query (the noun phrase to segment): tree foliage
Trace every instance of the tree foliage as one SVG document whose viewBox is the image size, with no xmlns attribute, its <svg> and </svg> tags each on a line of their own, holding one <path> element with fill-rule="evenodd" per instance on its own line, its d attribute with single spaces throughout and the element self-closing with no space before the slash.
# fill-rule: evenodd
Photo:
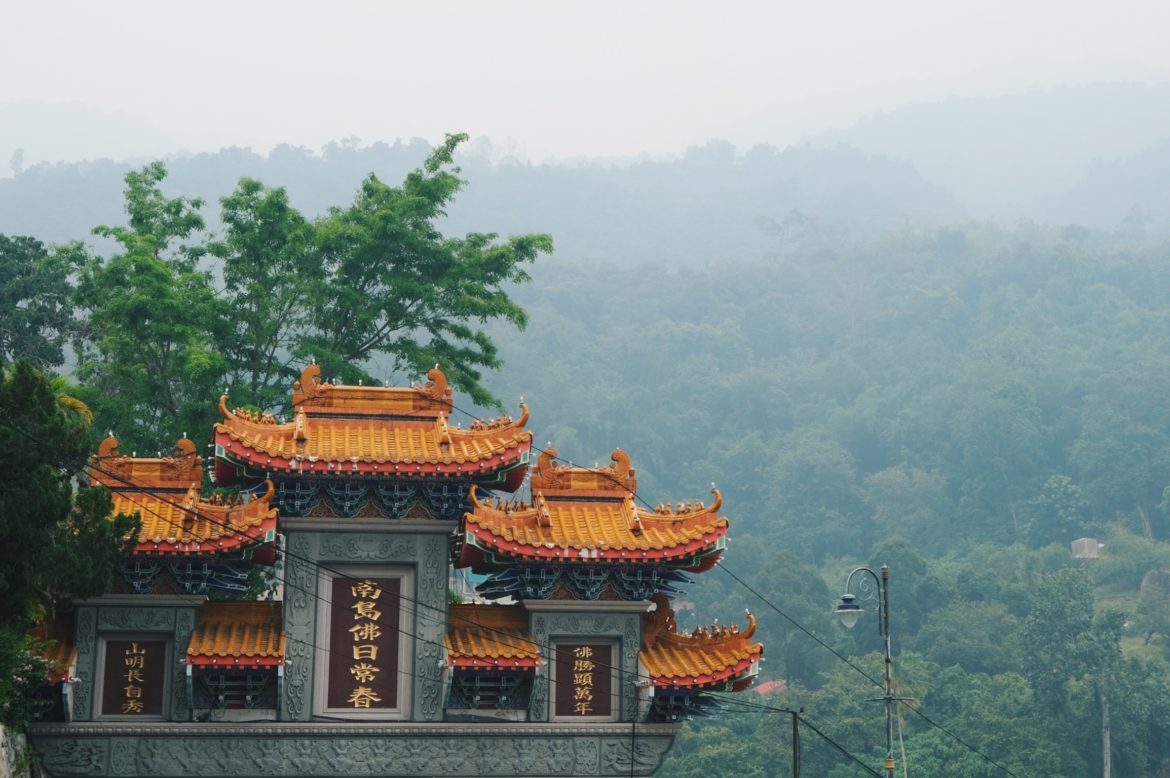
<svg viewBox="0 0 1170 778">
<path fill-rule="evenodd" d="M 32 237 L 0 235 L 0 360 L 12 361 L 21 356 L 43 367 L 58 367 L 64 362 L 64 347 L 73 331 L 69 278 L 73 256 L 67 252 L 48 252 L 40 241 Z"/>
<path fill-rule="evenodd" d="M 111 496 L 103 489 L 88 489 L 75 496 L 71 479 L 77 474 L 88 453 L 85 419 L 64 405 L 44 375 L 23 359 L 11 367 L 0 365 L 0 538 L 0 641 L 0 723 L 19 727 L 26 723 L 34 690 L 45 669 L 30 654 L 31 644 L 24 632 L 38 620 L 52 616 L 56 608 L 76 598 L 95 596 L 110 589 L 118 557 L 137 536 L 138 517 L 112 516 Z"/>
</svg>

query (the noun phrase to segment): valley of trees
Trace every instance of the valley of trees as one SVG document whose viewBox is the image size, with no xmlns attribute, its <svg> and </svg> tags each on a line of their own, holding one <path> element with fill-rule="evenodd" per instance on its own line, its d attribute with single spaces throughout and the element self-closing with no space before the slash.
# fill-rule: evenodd
<svg viewBox="0 0 1170 778">
<path fill-rule="evenodd" d="M 346 194 L 311 207 L 293 189 L 269 188 L 243 155 L 232 180 L 223 179 L 224 159 L 213 158 L 219 190 L 176 192 L 159 164 L 128 171 L 125 197 L 114 192 L 95 244 L 49 243 L 83 236 L 72 226 L 6 217 L 0 249 L 0 292 L 10 304 L 0 311 L 2 357 L 26 355 L 53 369 L 73 358 L 80 394 L 95 410 L 94 435 L 113 427 L 129 448 L 164 449 L 180 434 L 204 435 L 225 385 L 234 401 L 279 413 L 293 375 L 311 354 L 341 380 L 403 380 L 439 361 L 463 393 L 469 414 L 525 396 L 536 441 L 583 465 L 606 460 L 615 447 L 629 451 L 647 502 L 703 498 L 714 480 L 732 525 L 725 567 L 705 573 L 687 592 L 680 622 L 741 620 L 744 605 L 758 616 L 767 659 L 760 680 L 786 679 L 782 694 L 730 696 L 721 715 L 686 725 L 662 775 L 786 775 L 790 708 L 876 770 L 884 741 L 880 689 L 794 626 L 781 612 L 880 679 L 880 643 L 872 608 L 850 632 L 830 613 L 853 566 L 889 564 L 897 692 L 914 700 L 899 707 L 896 754 L 917 776 L 1087 776 L 1100 774 L 1104 730 L 1109 731 L 1115 775 L 1170 776 L 1170 584 L 1170 468 L 1170 312 L 1170 248 L 1120 232 L 956 222 L 947 227 L 883 220 L 849 231 L 786 200 L 752 200 L 751 180 L 782 190 L 782 159 L 744 157 L 725 187 L 747 193 L 714 217 L 736 241 L 722 245 L 679 229 L 677 204 L 646 197 L 670 189 L 662 178 L 635 188 L 636 168 L 610 176 L 595 170 L 596 188 L 577 193 L 594 208 L 606 201 L 628 229 L 561 240 L 558 227 L 574 214 L 540 207 L 541 189 L 517 174 L 515 197 L 535 203 L 528 228 L 554 233 L 558 250 L 543 233 L 498 239 L 480 228 L 514 229 L 477 191 L 474 164 L 462 170 L 470 185 L 461 196 L 449 144 L 429 153 L 407 146 L 379 151 L 404 163 L 400 177 L 351 170 Z M 836 778 L 867 773 L 807 729 L 802 749 L 805 774 Z M 1104 543 L 1097 561 L 1074 560 L 1069 543 L 1084 536 Z M 389 260 L 369 247 L 390 243 L 404 250 Z"/>
</svg>

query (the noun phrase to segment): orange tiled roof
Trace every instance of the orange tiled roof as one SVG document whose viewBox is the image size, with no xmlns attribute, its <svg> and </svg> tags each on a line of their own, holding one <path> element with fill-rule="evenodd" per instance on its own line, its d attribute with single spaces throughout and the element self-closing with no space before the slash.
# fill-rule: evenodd
<svg viewBox="0 0 1170 778">
<path fill-rule="evenodd" d="M 612 467 L 600 470 L 557 466 L 555 449 L 544 451 L 532 475 L 533 503 L 481 503 L 473 490 L 471 497 L 473 510 L 464 517 L 464 534 L 467 544 L 477 549 L 514 557 L 547 561 L 583 561 L 637 562 L 644 560 L 688 560 L 720 549 L 729 522 L 718 514 L 722 501 L 716 489 L 714 504 L 690 503 L 645 510 L 635 505 L 632 489 L 635 483 L 625 452 L 614 451 Z"/>
<path fill-rule="evenodd" d="M 199 608 L 195 627 L 190 638 L 186 654 L 186 664 L 198 666 L 271 666 L 283 664 L 286 640 L 281 628 L 281 602 L 220 601 L 206 603 Z"/>
<path fill-rule="evenodd" d="M 448 665 L 458 668 L 490 668 L 494 667 L 529 668 L 539 666 L 542 662 L 539 647 L 527 633 L 527 613 L 518 606 L 456 604 L 448 607 L 448 628 L 445 638 Z"/>
<path fill-rule="evenodd" d="M 672 688 L 685 687 L 696 688 L 730 684 L 735 691 L 746 688 L 758 672 L 758 664 L 763 652 L 763 645 L 750 640 L 756 629 L 755 617 L 748 613 L 748 628 L 741 632 L 737 626 L 703 628 L 686 635 L 677 633 L 673 610 L 664 594 L 656 594 L 653 599 L 657 608 L 643 617 L 643 648 L 639 654 L 640 661 L 650 676 L 653 685 Z"/>
<path fill-rule="evenodd" d="M 220 399 L 222 422 L 216 425 L 216 443 L 225 457 L 270 472 L 376 476 L 431 475 L 475 476 L 489 475 L 522 462 L 531 446 L 531 433 L 523 429 L 529 416 L 523 404 L 521 418 L 478 423 L 465 430 L 448 424 L 452 395 L 441 370 L 431 370 L 428 385 L 406 389 L 344 386 L 320 382 L 318 365 L 309 365 L 294 388 L 293 401 L 296 412 L 293 422 L 278 424 L 273 417 L 228 410 L 226 395 Z"/>
<path fill-rule="evenodd" d="M 266 494 L 242 504 L 230 504 L 201 498 L 202 460 L 195 453 L 194 444 L 185 438 L 179 440 L 172 457 L 148 458 L 124 457 L 119 453 L 117 439 L 110 437 L 101 443 L 97 454 L 91 458 L 88 472 L 91 483 L 104 485 L 111 489 L 115 513 L 139 514 L 142 526 L 134 554 L 204 554 L 228 552 L 244 547 L 269 542 L 274 538 L 277 511 L 269 505 L 274 491 L 270 482 Z"/>
<path fill-rule="evenodd" d="M 29 635 L 39 642 L 38 649 L 39 655 L 50 663 L 49 676 L 49 683 L 59 683 L 69 679 L 76 661 L 77 651 L 72 628 L 72 620 L 68 614 L 59 614 L 55 621 L 42 623 L 30 630 Z"/>
</svg>

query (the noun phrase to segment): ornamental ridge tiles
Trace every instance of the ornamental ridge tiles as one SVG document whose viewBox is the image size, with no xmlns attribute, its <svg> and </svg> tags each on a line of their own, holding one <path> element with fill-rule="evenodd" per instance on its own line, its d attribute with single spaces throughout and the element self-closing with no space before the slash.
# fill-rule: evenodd
<svg viewBox="0 0 1170 778">
<path fill-rule="evenodd" d="M 477 565 L 484 555 L 554 563 L 594 563 L 665 564 L 695 572 L 709 569 L 719 557 L 728 528 L 727 519 L 719 515 L 721 496 L 713 487 L 714 501 L 708 506 L 699 501 L 657 506 L 653 511 L 639 507 L 634 500 L 635 476 L 625 452 L 615 451 L 609 468 L 582 468 L 557 465 L 555 449 L 544 450 L 532 474 L 532 502 L 508 502 L 481 500 L 474 488 L 471 494 L 472 511 L 464 515 L 460 566 Z"/>
<path fill-rule="evenodd" d="M 266 493 L 243 501 L 242 497 L 205 499 L 201 496 L 202 460 L 195 452 L 194 443 L 185 437 L 179 440 L 171 456 L 154 458 L 125 457 L 119 452 L 117 440 L 111 436 L 102 441 L 87 470 L 90 483 L 109 487 L 113 501 L 113 514 L 139 514 L 142 524 L 133 554 L 200 555 L 228 553 L 272 542 L 275 538 L 277 511 L 270 504 L 274 491 L 272 483 L 268 481 Z"/>
<path fill-rule="evenodd" d="M 521 403 L 521 416 L 474 423 L 468 430 L 449 423 L 453 396 L 441 369 L 430 370 L 427 384 L 409 389 L 338 385 L 321 381 L 318 365 L 308 365 L 293 388 L 293 420 L 280 424 L 273 415 L 228 409 L 226 394 L 220 400 L 221 423 L 215 425 L 217 454 L 233 466 L 254 472 L 319 477 L 461 477 L 476 481 L 495 481 L 502 472 L 517 471 L 512 488 L 518 487 L 531 445 L 531 433 L 524 429 L 528 419 L 528 409 Z M 230 480 L 230 468 L 217 469 L 217 475 Z"/>
<path fill-rule="evenodd" d="M 186 664 L 200 667 L 248 666 L 252 667 L 281 665 L 284 661 L 286 638 L 282 630 L 282 611 L 280 602 L 218 601 L 203 604 L 197 612 L 195 627 L 191 635 L 186 652 Z"/>
<path fill-rule="evenodd" d="M 535 668 L 543 663 L 540 648 L 527 632 L 527 613 L 520 606 L 511 605 L 451 604 L 448 608 L 448 625 L 445 640 L 448 665 L 455 668 L 494 669 Z"/>
<path fill-rule="evenodd" d="M 764 645 L 750 641 L 756 629 L 756 619 L 748 612 L 748 627 L 742 632 L 737 625 L 701 627 L 686 635 L 676 632 L 675 614 L 665 595 L 658 594 L 652 599 L 655 609 L 643 616 L 643 647 L 639 654 L 640 662 L 650 676 L 653 684 L 658 687 L 685 688 L 729 687 L 736 692 L 748 687 L 758 672 Z"/>
</svg>

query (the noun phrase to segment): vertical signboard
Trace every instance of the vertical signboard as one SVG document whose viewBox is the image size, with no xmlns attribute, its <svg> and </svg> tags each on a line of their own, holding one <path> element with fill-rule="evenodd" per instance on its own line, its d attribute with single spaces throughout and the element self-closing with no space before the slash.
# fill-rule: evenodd
<svg viewBox="0 0 1170 778">
<path fill-rule="evenodd" d="M 400 624 L 400 578 L 334 578 L 330 600 L 330 629 L 327 707 L 333 709 L 393 709 L 398 707 L 398 683 Z"/>
<path fill-rule="evenodd" d="M 165 641 L 155 641 L 107 640 L 105 644 L 102 703 L 102 715 L 161 716 L 163 712 L 163 702 L 165 694 L 167 645 Z"/>
<path fill-rule="evenodd" d="M 614 707 L 613 699 L 614 689 L 613 643 L 573 643 L 561 641 L 555 647 L 555 700 L 554 715 L 559 718 L 612 718 Z"/>
</svg>

